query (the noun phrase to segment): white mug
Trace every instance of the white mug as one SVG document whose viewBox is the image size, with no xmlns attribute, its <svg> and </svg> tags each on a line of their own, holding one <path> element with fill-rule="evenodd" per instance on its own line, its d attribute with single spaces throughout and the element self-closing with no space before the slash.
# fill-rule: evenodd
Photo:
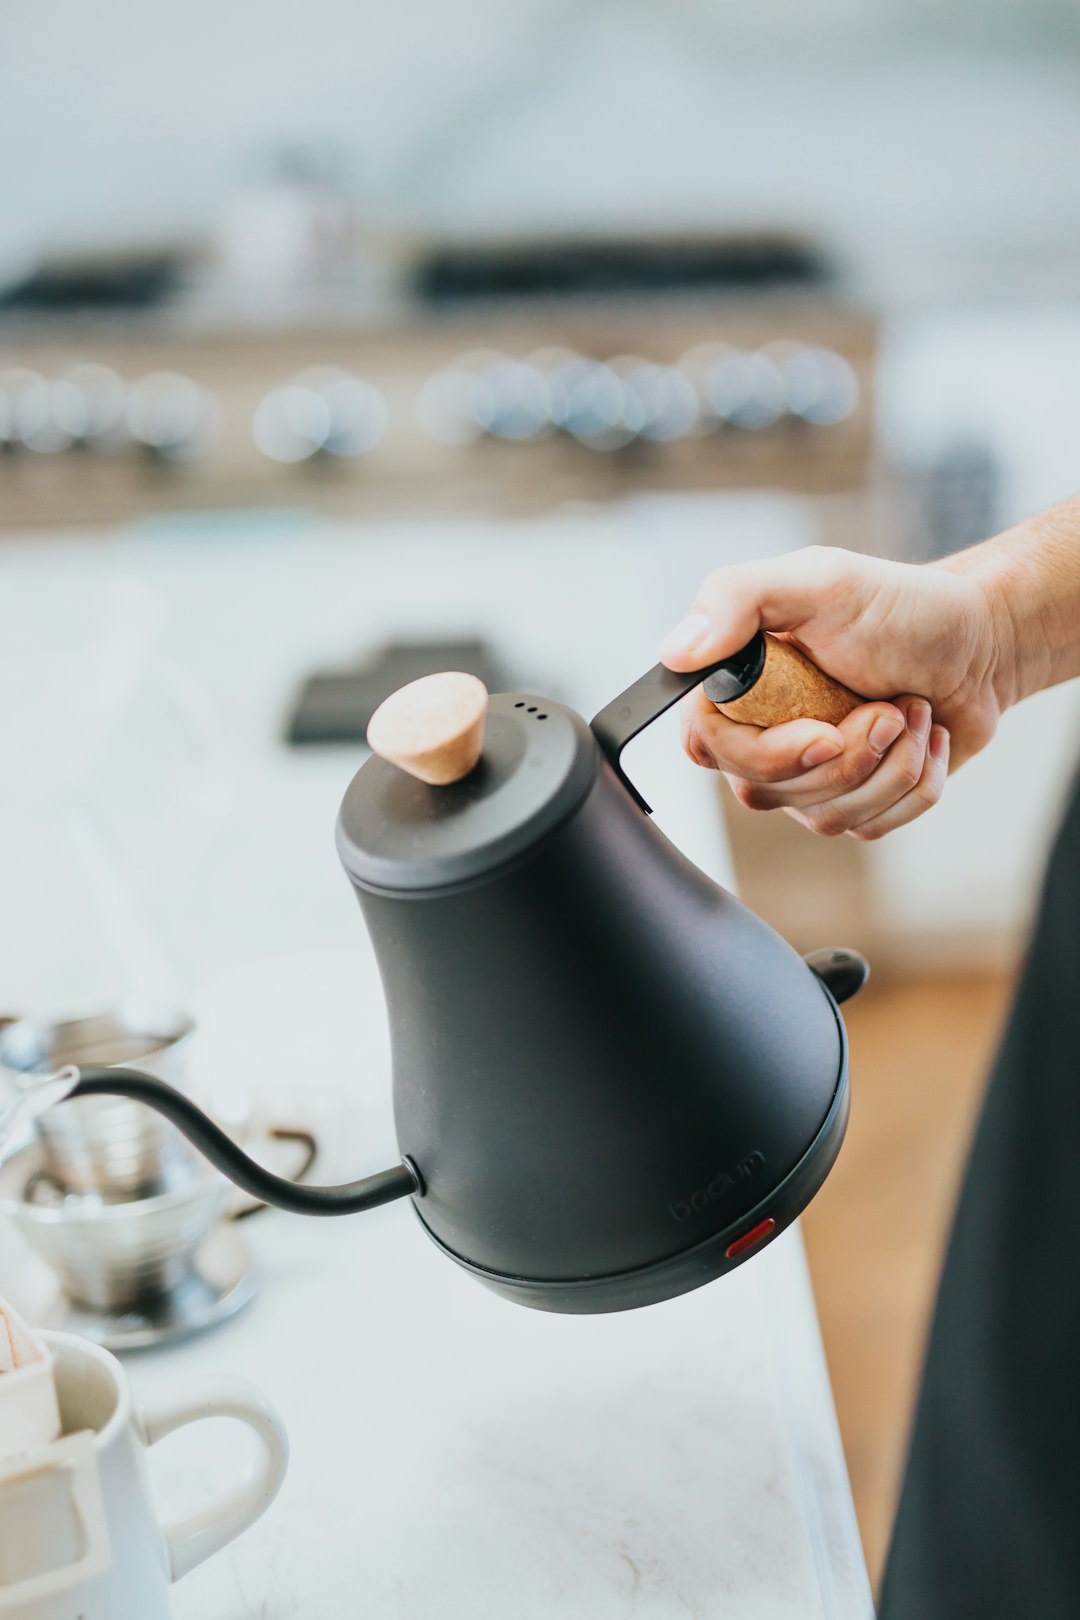
<svg viewBox="0 0 1080 1620">
<path fill-rule="evenodd" d="M 50 1445 L 0 1464 L 0 1615 L 16 1620 L 170 1620 L 169 1586 L 239 1536 L 269 1507 L 284 1479 L 289 1447 L 280 1418 L 257 1388 L 239 1379 L 213 1379 L 183 1398 L 136 1410 L 126 1373 L 115 1357 L 103 1349 L 66 1333 L 42 1333 L 53 1354 L 63 1436 Z M 204 1509 L 178 1522 L 160 1525 L 153 1503 L 146 1460 L 147 1447 L 186 1424 L 213 1417 L 237 1418 L 252 1429 L 261 1441 L 259 1463 Z"/>
</svg>

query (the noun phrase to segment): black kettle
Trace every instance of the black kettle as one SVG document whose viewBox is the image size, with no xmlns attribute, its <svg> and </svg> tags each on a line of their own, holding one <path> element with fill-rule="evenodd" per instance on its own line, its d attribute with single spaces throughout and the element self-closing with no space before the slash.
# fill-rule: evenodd
<svg viewBox="0 0 1080 1620">
<path fill-rule="evenodd" d="M 70 1095 L 124 1094 L 165 1113 L 225 1174 L 262 1200 L 296 1212 L 340 1215 L 409 1195 L 428 1236 L 453 1260 L 508 1299 L 562 1313 L 636 1308 L 685 1292 L 729 1270 L 789 1226 L 819 1188 L 838 1154 L 848 1115 L 847 1043 L 838 1005 L 866 979 L 866 965 L 853 951 L 822 951 L 805 960 L 735 898 L 699 871 L 660 833 L 619 763 L 624 744 L 696 684 L 735 718 L 777 719 L 808 711 L 833 720 L 858 700 L 826 679 L 787 644 L 759 635 L 737 657 L 684 676 L 657 666 L 587 724 L 572 710 L 537 696 L 485 693 L 472 676 L 429 677 L 389 699 L 368 734 L 375 749 L 344 795 L 337 845 L 374 943 L 390 1013 L 399 1165 L 349 1186 L 322 1188 L 290 1183 L 257 1166 L 188 1100 L 156 1079 L 123 1068 L 82 1069 Z"/>
</svg>

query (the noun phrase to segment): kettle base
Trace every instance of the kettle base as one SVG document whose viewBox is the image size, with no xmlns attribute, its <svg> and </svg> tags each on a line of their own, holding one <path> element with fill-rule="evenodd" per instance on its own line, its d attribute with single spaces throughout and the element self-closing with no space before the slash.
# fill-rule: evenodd
<svg viewBox="0 0 1080 1620">
<path fill-rule="evenodd" d="M 442 1252 L 487 1287 L 507 1299 L 535 1309 L 566 1314 L 598 1314 L 636 1309 L 679 1296 L 722 1276 L 762 1250 L 798 1218 L 824 1182 L 837 1157 L 846 1132 L 850 1108 L 850 1082 L 845 1062 L 827 1115 L 815 1139 L 787 1177 L 735 1223 L 707 1239 L 651 1265 L 609 1275 L 568 1280 L 532 1279 L 497 1273 L 475 1265 L 443 1244 L 428 1228 L 415 1201 L 413 1206 L 428 1236 Z"/>
</svg>

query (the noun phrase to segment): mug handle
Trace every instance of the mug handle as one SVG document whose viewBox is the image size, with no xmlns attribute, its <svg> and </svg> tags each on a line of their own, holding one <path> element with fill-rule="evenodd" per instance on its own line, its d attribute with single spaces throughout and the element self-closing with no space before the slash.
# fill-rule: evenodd
<svg viewBox="0 0 1080 1620">
<path fill-rule="evenodd" d="M 247 1530 L 267 1510 L 282 1485 L 288 1464 L 288 1438 L 281 1419 L 259 1388 L 242 1379 L 220 1378 L 181 1400 L 148 1406 L 141 1411 L 141 1424 L 149 1447 L 177 1429 L 203 1419 L 226 1417 L 248 1424 L 262 1443 L 259 1460 L 230 1491 L 226 1491 L 197 1513 L 161 1526 L 169 1561 L 170 1578 L 174 1583 Z"/>
</svg>

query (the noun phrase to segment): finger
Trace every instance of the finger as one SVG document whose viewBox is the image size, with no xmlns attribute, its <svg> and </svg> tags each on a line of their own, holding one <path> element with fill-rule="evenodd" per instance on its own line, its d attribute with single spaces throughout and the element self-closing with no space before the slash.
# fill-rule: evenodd
<svg viewBox="0 0 1080 1620">
<path fill-rule="evenodd" d="M 923 771 L 916 786 L 899 800 L 886 812 L 852 829 L 852 836 L 862 841 L 874 841 L 901 826 L 912 822 L 938 803 L 944 790 L 948 774 L 951 738 L 944 726 L 936 725 L 932 728 Z"/>
<path fill-rule="evenodd" d="M 746 644 L 759 628 L 794 631 L 822 611 L 849 623 L 858 616 L 877 583 L 878 566 L 875 559 L 860 557 L 856 569 L 847 553 L 838 549 L 814 546 L 762 562 L 737 565 L 717 570 L 704 581 L 686 618 L 660 643 L 659 656 L 669 668 L 688 671 L 733 654 Z"/>
<path fill-rule="evenodd" d="M 727 731 L 717 733 L 706 720 L 699 729 L 699 746 L 710 746 L 724 754 L 716 763 L 743 784 L 735 789 L 742 802 L 754 809 L 815 805 L 854 790 L 877 769 L 884 754 L 905 729 L 907 718 L 902 699 L 894 703 L 863 704 L 834 728 L 843 745 L 840 753 L 834 751 L 826 758 L 809 750 L 800 757 L 800 772 L 781 777 L 762 775 L 756 768 L 759 760 L 752 746 Z M 786 731 L 791 722 L 772 730 Z"/>
<path fill-rule="evenodd" d="M 693 761 L 708 768 L 725 770 L 756 782 L 783 782 L 811 770 L 814 766 L 843 752 L 844 738 L 838 727 L 805 718 L 764 729 L 732 721 L 720 714 L 699 689 L 682 702 L 681 721 L 683 747 Z"/>
<path fill-rule="evenodd" d="M 928 708 L 919 700 L 909 700 L 912 721 L 882 759 L 877 769 L 856 789 L 833 799 L 797 811 L 805 825 L 824 836 L 833 837 L 852 830 L 886 813 L 919 784 L 923 774 L 928 747 L 930 724 Z"/>
</svg>

